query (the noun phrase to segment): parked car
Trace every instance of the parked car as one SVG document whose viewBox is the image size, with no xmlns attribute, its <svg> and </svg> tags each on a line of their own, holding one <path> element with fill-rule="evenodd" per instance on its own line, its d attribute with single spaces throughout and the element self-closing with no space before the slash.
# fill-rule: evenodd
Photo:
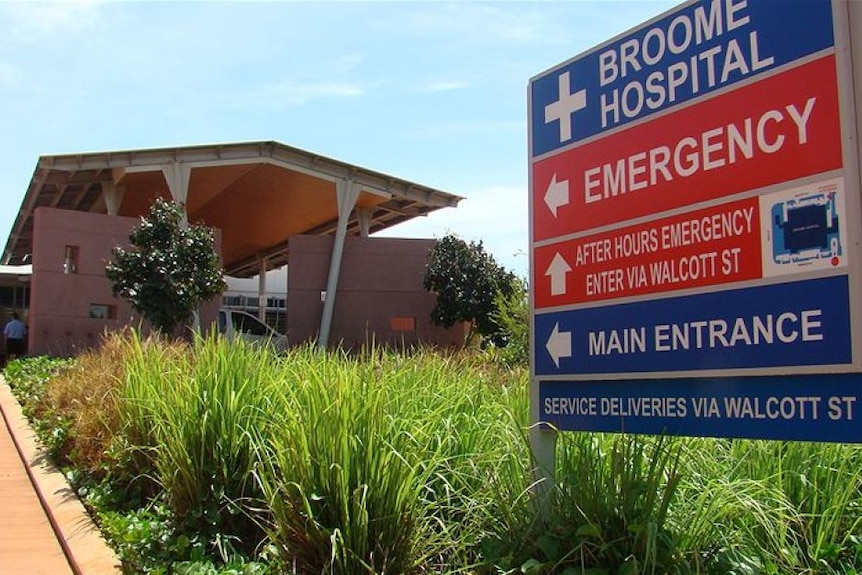
<svg viewBox="0 0 862 575">
<path fill-rule="evenodd" d="M 218 329 L 229 341 L 240 339 L 254 344 L 265 345 L 270 344 L 277 351 L 285 351 L 287 347 L 287 339 L 285 335 L 281 334 L 262 322 L 256 317 L 243 311 L 228 309 L 221 309 L 218 315 Z"/>
</svg>

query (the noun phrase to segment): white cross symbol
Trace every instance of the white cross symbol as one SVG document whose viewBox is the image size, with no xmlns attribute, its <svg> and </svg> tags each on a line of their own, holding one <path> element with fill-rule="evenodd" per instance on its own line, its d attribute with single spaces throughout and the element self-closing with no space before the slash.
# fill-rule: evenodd
<svg viewBox="0 0 862 575">
<path fill-rule="evenodd" d="M 559 77 L 558 94 L 558 100 L 550 104 L 545 107 L 545 122 L 546 124 L 556 120 L 560 121 L 560 142 L 564 142 L 572 138 L 572 129 L 571 114 L 586 107 L 586 90 L 583 89 L 571 94 L 570 76 L 568 72 L 563 72 Z"/>
</svg>

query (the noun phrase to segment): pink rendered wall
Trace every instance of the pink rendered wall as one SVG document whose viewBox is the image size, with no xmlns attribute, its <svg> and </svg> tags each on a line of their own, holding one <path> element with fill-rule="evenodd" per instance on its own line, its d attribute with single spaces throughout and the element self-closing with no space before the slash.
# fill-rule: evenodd
<svg viewBox="0 0 862 575">
<path fill-rule="evenodd" d="M 422 284 L 430 250 L 435 240 L 348 237 L 345 244 L 331 328 L 330 345 L 342 344 L 349 349 L 370 341 L 392 345 L 433 344 L 443 346 L 460 346 L 464 339 L 464 325 L 445 329 L 430 324 L 430 313 L 435 304 L 435 296 L 425 291 Z M 333 242 L 332 236 L 294 236 L 289 240 L 290 260 L 288 271 L 287 320 L 289 341 L 294 344 L 316 338 L 319 330 L 323 307 L 321 292 L 326 290 Z M 415 318 L 415 329 L 411 331 L 393 330 L 393 318 L 411 318 Z"/>
<path fill-rule="evenodd" d="M 138 325 L 140 320 L 124 299 L 113 297 L 104 269 L 110 258 L 113 246 L 129 247 L 128 237 L 132 228 L 140 223 L 139 219 L 41 207 L 35 210 L 33 238 L 33 264 L 28 322 L 29 332 L 29 354 L 34 355 L 47 354 L 59 356 L 69 356 L 96 345 L 105 331 L 115 331 L 127 325 Z M 78 255 L 75 273 L 64 273 L 65 246 L 77 246 Z M 115 312 L 114 319 L 96 319 L 90 317 L 90 304 L 113 306 Z M 217 298 L 202 309 L 202 324 L 208 326 L 214 321 L 221 299 Z"/>
</svg>

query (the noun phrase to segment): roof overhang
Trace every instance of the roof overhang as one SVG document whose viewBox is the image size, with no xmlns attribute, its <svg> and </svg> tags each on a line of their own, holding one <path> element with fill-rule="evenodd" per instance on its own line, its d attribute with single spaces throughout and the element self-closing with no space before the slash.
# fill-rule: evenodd
<svg viewBox="0 0 862 575">
<path fill-rule="evenodd" d="M 10 265 L 0 265 L 0 276 L 20 276 L 24 277 L 32 275 L 32 265 L 8 266 Z"/>
<path fill-rule="evenodd" d="M 189 221 L 219 228 L 222 232 L 222 255 L 226 273 L 238 277 L 249 277 L 260 272 L 264 260 L 268 270 L 288 263 L 288 238 L 303 234 L 334 234 L 338 222 L 337 181 L 351 181 L 359 190 L 359 197 L 347 225 L 347 235 L 359 235 L 361 230 L 359 212 L 363 213 L 370 234 L 445 207 L 456 207 L 461 197 L 436 189 L 271 141 L 44 156 L 40 157 L 4 250 L 2 263 L 16 265 L 26 263 L 32 252 L 34 211 L 42 206 L 95 213 L 108 213 L 105 190 L 117 190 L 118 215 L 136 217 L 145 216 L 156 197 L 172 198 L 165 174 L 165 166 L 189 167 L 186 205 Z"/>
</svg>

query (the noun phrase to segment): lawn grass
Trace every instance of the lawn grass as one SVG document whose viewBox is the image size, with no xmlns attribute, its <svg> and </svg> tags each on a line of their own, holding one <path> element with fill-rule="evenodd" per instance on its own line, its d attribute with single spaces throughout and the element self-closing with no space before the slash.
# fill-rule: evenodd
<svg viewBox="0 0 862 575">
<path fill-rule="evenodd" d="M 579 433 L 562 433 L 557 443 L 556 481 L 548 514 L 539 514 L 534 504 L 528 438 L 529 382 L 527 370 L 503 368 L 477 353 L 443 354 L 424 349 L 408 354 L 372 349 L 353 355 L 301 347 L 282 355 L 213 337 L 180 345 L 127 332 L 108 338 L 100 349 L 61 364 L 37 357 L 13 362 L 4 373 L 44 442 L 68 473 L 123 560 L 127 573 L 532 573 L 536 574 L 721 573 L 853 573 L 862 569 L 862 452 L 857 446 Z"/>
</svg>

